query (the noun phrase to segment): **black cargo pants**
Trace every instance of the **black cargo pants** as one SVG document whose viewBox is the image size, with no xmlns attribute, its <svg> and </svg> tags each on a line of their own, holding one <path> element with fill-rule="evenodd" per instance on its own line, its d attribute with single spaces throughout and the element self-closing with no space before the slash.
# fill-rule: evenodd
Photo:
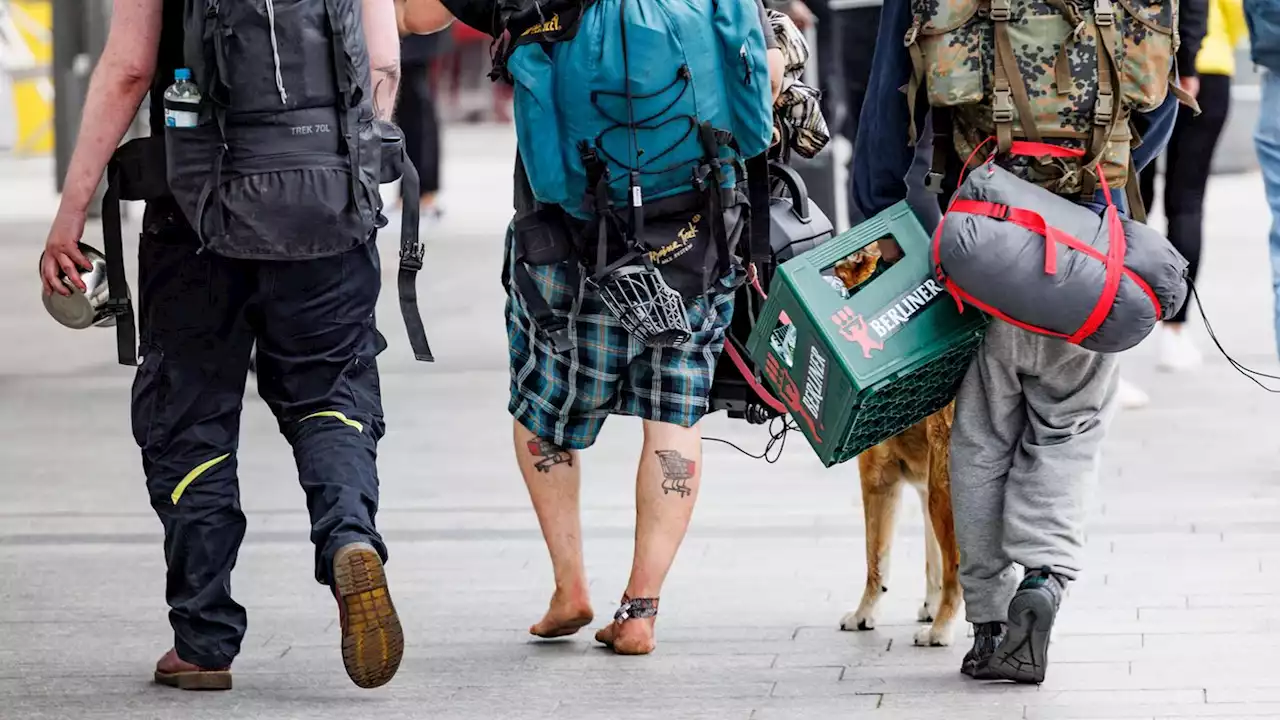
<svg viewBox="0 0 1280 720">
<path fill-rule="evenodd" d="M 369 242 L 343 254 L 322 259 L 282 262 L 237 260 L 199 251 L 194 233 L 169 210 L 148 207 L 139 254 L 139 312 L 142 361 L 133 388 L 131 424 L 142 454 L 150 500 L 164 527 L 168 601 L 177 652 L 186 661 L 208 668 L 225 667 L 238 654 L 247 623 L 245 610 L 230 597 L 230 576 L 247 525 L 239 503 L 236 450 L 251 347 L 257 342 L 258 387 L 293 451 L 310 513 L 318 582 L 329 584 L 333 554 L 345 543 L 370 542 L 386 560 L 386 550 L 375 528 L 378 493 L 376 446 L 384 431 L 376 356 L 383 346 L 373 320 L 381 280 L 377 244 Z"/>
</svg>

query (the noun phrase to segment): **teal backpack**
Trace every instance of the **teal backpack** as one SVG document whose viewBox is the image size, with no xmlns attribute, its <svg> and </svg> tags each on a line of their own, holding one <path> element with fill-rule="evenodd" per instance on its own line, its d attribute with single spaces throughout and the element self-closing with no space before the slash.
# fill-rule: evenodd
<svg viewBox="0 0 1280 720">
<path fill-rule="evenodd" d="M 764 223 L 762 242 L 767 248 L 767 166 L 763 160 L 774 130 L 765 37 L 756 0 L 594 0 L 527 4 L 529 0 L 510 0 L 499 8 L 498 28 L 505 32 L 496 45 L 494 75 L 512 82 L 518 147 L 515 281 L 536 322 L 554 338 L 564 325 L 545 308 L 523 266 L 555 263 L 576 256 L 597 281 L 608 271 L 645 257 L 686 301 L 742 278 L 734 269 L 739 241 L 752 223 Z M 753 217 L 747 190 L 747 166 L 755 167 L 751 197 L 765 202 Z M 742 247 L 749 258 L 752 242 Z"/>
</svg>

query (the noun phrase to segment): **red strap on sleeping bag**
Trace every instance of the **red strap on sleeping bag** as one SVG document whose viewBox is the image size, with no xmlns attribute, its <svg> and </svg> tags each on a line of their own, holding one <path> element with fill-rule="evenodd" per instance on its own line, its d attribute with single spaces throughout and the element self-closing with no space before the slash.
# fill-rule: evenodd
<svg viewBox="0 0 1280 720">
<path fill-rule="evenodd" d="M 1147 283 L 1124 265 L 1126 239 L 1118 210 L 1113 202 L 1110 189 L 1099 163 L 1098 170 L 1107 204 L 1104 217 L 1108 229 L 1109 247 L 1106 255 L 1080 240 L 1049 225 L 1038 212 L 982 201 L 953 198 L 934 236 L 934 261 L 939 277 L 962 311 L 966 303 L 1027 331 L 1063 338 L 1074 344 L 1078 344 L 1096 332 L 1112 309 L 1123 277 L 1127 275 L 1139 285 L 1151 300 L 1158 316 L 1161 312 L 1158 300 Z M 941 235 L 946 216 L 953 212 L 983 216 L 1016 224 L 1045 238 L 1045 273 L 1055 275 L 1057 267 L 1057 245 L 1061 244 L 1104 263 L 1106 272 L 1102 293 L 1080 328 L 1070 335 L 1035 326 L 1013 319 L 1006 314 L 981 302 L 957 286 L 941 269 Z M 1022 156 L 1081 157 L 1084 151 L 1049 144 L 1020 141 L 1014 142 L 1009 154 Z M 962 178 L 972 160 L 971 155 L 962 172 Z"/>
</svg>

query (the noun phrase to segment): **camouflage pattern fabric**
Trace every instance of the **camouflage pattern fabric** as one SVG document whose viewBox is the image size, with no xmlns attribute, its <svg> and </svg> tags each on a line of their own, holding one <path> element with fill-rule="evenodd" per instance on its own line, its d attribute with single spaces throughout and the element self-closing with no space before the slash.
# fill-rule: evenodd
<svg viewBox="0 0 1280 720">
<path fill-rule="evenodd" d="M 826 120 L 820 109 L 820 91 L 801 81 L 810 55 L 808 44 L 804 36 L 789 17 L 780 12 L 769 10 L 768 15 L 772 30 L 785 57 L 785 69 L 781 92 L 774 106 L 774 143 L 786 137 L 789 148 L 806 158 L 813 158 L 829 143 L 830 136 Z"/>
<path fill-rule="evenodd" d="M 1045 141 L 1087 151 L 1085 159 L 1002 157 L 997 161 L 1021 177 L 1061 195 L 1091 194 L 1099 182 L 1094 165 L 1099 160 L 1108 185 L 1118 188 L 1127 185 L 1133 137 L 1128 120 L 1133 113 L 1153 111 L 1163 103 L 1173 83 L 1178 0 L 911 0 L 914 20 L 905 40 L 913 58 L 913 74 L 908 89 L 910 103 L 921 88 L 931 107 L 951 108 L 954 148 L 963 159 L 987 142 L 983 152 L 1007 151 L 1013 139 Z"/>
</svg>

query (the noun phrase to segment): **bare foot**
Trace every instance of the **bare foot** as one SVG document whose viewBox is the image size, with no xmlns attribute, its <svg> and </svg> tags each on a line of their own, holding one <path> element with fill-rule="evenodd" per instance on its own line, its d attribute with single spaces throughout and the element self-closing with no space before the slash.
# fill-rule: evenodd
<svg viewBox="0 0 1280 720">
<path fill-rule="evenodd" d="M 596 641 L 610 648 L 618 655 L 646 655 L 652 653 L 656 647 L 655 632 L 656 617 L 630 619 L 620 623 L 616 621 L 597 632 Z"/>
<path fill-rule="evenodd" d="M 593 620 L 593 611 L 586 590 L 570 593 L 557 590 L 551 600 L 549 608 L 543 619 L 529 629 L 530 634 L 546 639 L 556 638 L 573 635 Z"/>
</svg>

